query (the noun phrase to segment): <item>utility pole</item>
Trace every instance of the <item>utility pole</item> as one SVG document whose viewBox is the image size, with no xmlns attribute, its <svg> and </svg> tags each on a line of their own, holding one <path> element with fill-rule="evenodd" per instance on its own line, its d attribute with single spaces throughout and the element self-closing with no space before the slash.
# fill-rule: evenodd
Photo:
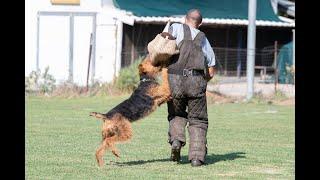
<svg viewBox="0 0 320 180">
<path fill-rule="evenodd" d="M 275 93 L 277 92 L 277 88 L 278 80 L 279 79 L 278 76 L 279 76 L 278 73 L 278 64 L 277 60 L 278 56 L 278 43 L 279 42 L 275 41 L 274 48 L 274 65 L 275 81 L 275 85 L 274 83 L 275 87 L 274 85 L 275 90 L 274 88 Z"/>
<path fill-rule="evenodd" d="M 247 50 L 247 100 L 249 100 L 253 97 L 254 89 L 253 85 L 254 83 L 254 73 L 255 57 L 255 53 L 256 25 L 255 23 L 256 19 L 256 0 L 248 0 L 248 20 L 249 22 L 248 27 Z"/>
<path fill-rule="evenodd" d="M 295 66 L 295 31 L 293 28 L 292 32 L 293 30 L 293 53 L 292 51 L 293 55 L 293 66 Z"/>
</svg>

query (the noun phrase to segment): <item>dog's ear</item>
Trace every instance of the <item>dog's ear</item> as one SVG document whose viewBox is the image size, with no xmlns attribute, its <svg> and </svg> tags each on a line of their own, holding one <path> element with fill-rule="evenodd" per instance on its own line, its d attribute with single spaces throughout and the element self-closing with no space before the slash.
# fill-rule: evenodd
<svg viewBox="0 0 320 180">
<path fill-rule="evenodd" d="M 145 70 L 142 63 L 141 63 L 138 65 L 139 75 L 143 75 L 141 74 L 145 73 Z"/>
</svg>

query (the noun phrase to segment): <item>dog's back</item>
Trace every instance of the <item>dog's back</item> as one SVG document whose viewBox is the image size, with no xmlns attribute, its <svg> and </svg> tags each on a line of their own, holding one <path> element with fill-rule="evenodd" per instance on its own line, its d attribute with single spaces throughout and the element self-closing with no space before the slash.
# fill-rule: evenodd
<svg viewBox="0 0 320 180">
<path fill-rule="evenodd" d="M 158 85 L 157 82 L 153 81 L 147 81 L 145 82 L 141 82 L 138 87 L 129 98 L 118 105 L 109 111 L 106 115 L 107 118 L 110 119 L 116 114 L 120 114 L 131 122 L 134 121 L 138 120 L 144 117 L 151 112 L 154 106 L 154 102 L 153 98 L 149 95 L 147 91 L 153 87 Z"/>
</svg>

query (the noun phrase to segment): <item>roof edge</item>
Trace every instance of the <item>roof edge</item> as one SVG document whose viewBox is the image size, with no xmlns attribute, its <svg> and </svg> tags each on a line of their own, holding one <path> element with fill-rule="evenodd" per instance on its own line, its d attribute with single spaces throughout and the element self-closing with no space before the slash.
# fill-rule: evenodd
<svg viewBox="0 0 320 180">
<path fill-rule="evenodd" d="M 165 23 L 170 20 L 172 22 L 180 22 L 180 23 L 184 22 L 184 17 L 165 17 L 145 16 L 137 16 L 133 15 L 132 17 L 133 17 L 135 22 L 144 22 Z M 203 19 L 202 23 L 206 25 L 211 24 L 230 25 L 248 25 L 248 20 L 246 19 L 229 19 L 211 18 L 203 18 Z M 295 23 L 271 21 L 263 20 L 256 20 L 256 26 L 264 26 L 283 27 L 295 27 Z"/>
</svg>

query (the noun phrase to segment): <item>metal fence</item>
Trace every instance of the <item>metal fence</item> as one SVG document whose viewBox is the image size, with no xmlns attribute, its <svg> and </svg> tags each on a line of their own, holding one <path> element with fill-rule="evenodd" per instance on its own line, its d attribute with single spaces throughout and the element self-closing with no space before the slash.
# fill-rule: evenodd
<svg viewBox="0 0 320 180">
<path fill-rule="evenodd" d="M 216 60 L 216 75 L 215 79 L 217 83 L 214 84 L 212 88 L 213 90 L 222 91 L 226 94 L 238 96 L 244 96 L 246 93 L 246 85 L 247 80 L 246 76 L 246 72 L 247 64 L 246 66 L 247 56 L 247 49 L 230 48 L 214 47 L 213 49 L 215 54 Z M 283 45 L 278 45 L 270 46 L 255 50 L 255 80 L 254 78 L 255 86 L 255 93 L 260 92 L 263 94 L 268 94 L 280 91 L 284 92 L 287 96 L 294 96 L 295 92 L 294 83 L 294 73 L 292 74 L 293 78 L 292 82 L 283 84 L 279 84 L 278 80 L 279 78 L 278 58 L 279 52 L 279 47 Z M 142 57 L 147 55 L 147 49 L 140 49 L 135 51 L 134 57 Z M 121 56 L 125 56 L 130 59 L 133 55 L 131 51 L 129 52 L 123 52 Z M 132 62 L 127 62 L 127 65 L 131 63 Z"/>
<path fill-rule="evenodd" d="M 213 48 L 215 53 L 216 59 L 216 66 L 218 70 L 219 74 L 227 76 L 235 76 L 239 77 L 247 75 L 246 74 L 246 67 L 247 53 L 247 49 L 227 48 Z M 256 50 L 255 65 L 257 69 L 262 69 L 266 67 L 268 71 L 274 69 L 275 55 L 275 51 L 271 48 L 273 47 L 267 47 L 260 50 Z"/>
</svg>

